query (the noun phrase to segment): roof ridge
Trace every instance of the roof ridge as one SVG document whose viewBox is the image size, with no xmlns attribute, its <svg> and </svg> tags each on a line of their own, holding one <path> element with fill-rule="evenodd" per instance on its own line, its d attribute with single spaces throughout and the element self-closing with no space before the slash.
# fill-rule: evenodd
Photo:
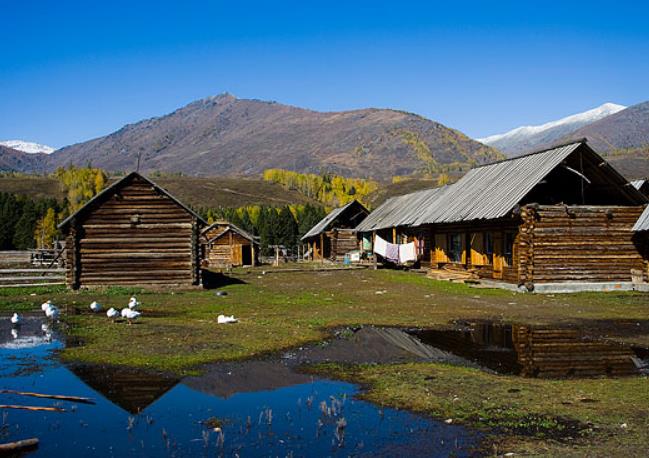
<svg viewBox="0 0 649 458">
<path fill-rule="evenodd" d="M 549 152 L 549 151 L 565 147 L 576 144 L 587 144 L 587 138 L 583 137 L 583 138 L 576 139 L 569 141 L 556 144 L 550 147 L 530 152 L 517 156 L 504 159 L 501 160 L 475 166 L 473 169 L 476 169 L 506 162 L 517 160 L 526 157 L 538 154 Z"/>
</svg>

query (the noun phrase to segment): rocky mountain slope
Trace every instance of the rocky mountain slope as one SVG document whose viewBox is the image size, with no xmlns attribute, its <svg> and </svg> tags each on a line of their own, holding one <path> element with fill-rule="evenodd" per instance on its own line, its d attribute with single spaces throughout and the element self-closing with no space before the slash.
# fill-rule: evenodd
<svg viewBox="0 0 649 458">
<path fill-rule="evenodd" d="M 140 171 L 181 172 L 188 175 L 257 175 L 267 168 L 283 168 L 304 172 L 328 171 L 342 175 L 386 179 L 396 175 L 408 175 L 426 170 L 441 170 L 449 164 L 472 164 L 489 162 L 502 158 L 500 153 L 471 139 L 459 132 L 417 115 L 388 109 L 367 109 L 339 112 L 318 112 L 272 102 L 242 99 L 226 94 L 196 101 L 167 115 L 128 125 L 107 136 L 63 148 L 50 155 L 46 162 L 49 169 L 70 164 L 91 164 L 112 171 L 128 171 L 136 168 L 137 156 L 141 154 Z"/>
<path fill-rule="evenodd" d="M 44 171 L 46 154 L 42 153 L 26 153 L 0 144 L 0 171 L 12 171 L 32 173 L 39 173 Z"/>
</svg>

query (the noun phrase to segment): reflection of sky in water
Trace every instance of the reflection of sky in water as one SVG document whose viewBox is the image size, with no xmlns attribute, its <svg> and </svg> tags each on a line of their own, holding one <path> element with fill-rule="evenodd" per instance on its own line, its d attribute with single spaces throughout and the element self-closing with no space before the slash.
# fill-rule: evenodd
<svg viewBox="0 0 649 458">
<path fill-rule="evenodd" d="M 205 436 L 207 429 L 199 422 L 214 416 L 223 422 L 223 455 L 230 456 L 302 456 L 394 455 L 405 453 L 429 456 L 467 455 L 467 448 L 476 442 L 476 438 L 461 427 L 446 424 L 392 409 L 381 410 L 372 404 L 352 399 L 357 390 L 353 384 L 324 380 L 318 380 L 277 389 L 236 394 L 224 399 L 195 390 L 181 383 L 164 392 L 138 415 L 131 416 L 128 412 L 88 386 L 72 372 L 51 358 L 51 351 L 62 346 L 57 340 L 37 346 L 17 348 L 0 347 L 0 388 L 91 397 L 97 401 L 96 406 L 0 394 L 0 403 L 64 407 L 68 411 L 64 413 L 34 412 L 11 410 L 5 416 L 6 427 L 0 434 L 0 442 L 36 437 L 42 439 L 35 456 L 192 456 L 217 453 L 218 434 L 213 432 Z M 336 423 L 343 416 L 346 421 L 343 444 L 335 437 Z M 333 401 L 342 412 L 336 415 L 326 416 L 320 410 L 323 401 L 330 409 Z M 121 387 L 136 394 L 148 382 L 129 379 L 131 386 Z M 119 379 L 118 374 L 110 374 L 111 379 Z M 133 418 L 133 424 L 129 431 L 129 417 Z M 3 334 L 11 331 L 0 329 Z"/>
</svg>

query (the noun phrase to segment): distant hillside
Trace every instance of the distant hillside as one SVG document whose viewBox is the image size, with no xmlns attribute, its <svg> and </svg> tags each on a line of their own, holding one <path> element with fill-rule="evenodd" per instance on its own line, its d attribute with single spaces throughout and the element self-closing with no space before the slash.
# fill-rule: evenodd
<svg viewBox="0 0 649 458">
<path fill-rule="evenodd" d="M 563 118 L 555 121 L 551 121 L 541 125 L 525 126 L 514 129 L 505 133 L 478 139 L 477 140 L 483 143 L 497 148 L 502 152 L 511 157 L 540 149 L 546 146 L 550 146 L 566 136 L 572 134 L 580 128 L 590 125 L 599 120 L 625 109 L 621 104 L 605 103 L 597 108 Z"/>
<path fill-rule="evenodd" d="M 316 203 L 298 192 L 284 189 L 281 185 L 264 181 L 260 179 L 224 177 L 215 178 L 162 176 L 152 178 L 155 182 L 169 191 L 183 202 L 196 208 L 201 207 L 215 208 L 220 207 L 233 208 L 251 205 L 283 206 L 289 204 Z M 53 197 L 59 200 L 63 200 L 65 196 L 63 189 L 55 178 L 36 175 L 0 175 L 0 191 L 7 192 L 38 198 Z M 117 178 L 111 178 L 111 182 Z"/>
<path fill-rule="evenodd" d="M 0 171 L 35 172 L 42 172 L 44 165 L 44 161 L 47 155 L 43 153 L 26 153 L 0 144 Z"/>
<path fill-rule="evenodd" d="M 276 168 L 315 173 L 326 171 L 349 177 L 389 179 L 394 175 L 407 175 L 419 172 L 455 167 L 459 164 L 480 164 L 502 158 L 500 153 L 471 139 L 459 132 L 417 115 L 388 109 L 368 109 L 340 112 L 318 112 L 271 102 L 241 99 L 226 94 L 196 101 L 167 115 L 127 125 L 110 135 L 60 149 L 51 154 L 46 161 L 49 170 L 70 164 L 81 165 L 90 164 L 111 171 L 128 171 L 135 168 L 137 155 L 141 153 L 141 171 L 181 172 L 186 175 L 205 176 L 260 175 L 265 169 Z"/>
<path fill-rule="evenodd" d="M 579 129 L 570 135 L 565 137 L 564 140 L 583 137 L 587 138 L 590 146 L 600 153 L 605 154 L 612 164 L 629 178 L 639 178 L 649 176 L 649 102 L 644 102 L 630 107 Z"/>
</svg>

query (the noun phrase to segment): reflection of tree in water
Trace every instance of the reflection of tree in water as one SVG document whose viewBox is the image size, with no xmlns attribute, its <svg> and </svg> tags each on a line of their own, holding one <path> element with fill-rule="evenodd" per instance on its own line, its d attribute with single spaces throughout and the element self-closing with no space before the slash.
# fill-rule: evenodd
<svg viewBox="0 0 649 458">
<path fill-rule="evenodd" d="M 86 384 L 112 402 L 133 415 L 142 411 L 161 397 L 178 383 L 179 379 L 162 373 L 138 370 L 112 366 L 90 365 L 70 365 L 69 369 Z"/>
</svg>

